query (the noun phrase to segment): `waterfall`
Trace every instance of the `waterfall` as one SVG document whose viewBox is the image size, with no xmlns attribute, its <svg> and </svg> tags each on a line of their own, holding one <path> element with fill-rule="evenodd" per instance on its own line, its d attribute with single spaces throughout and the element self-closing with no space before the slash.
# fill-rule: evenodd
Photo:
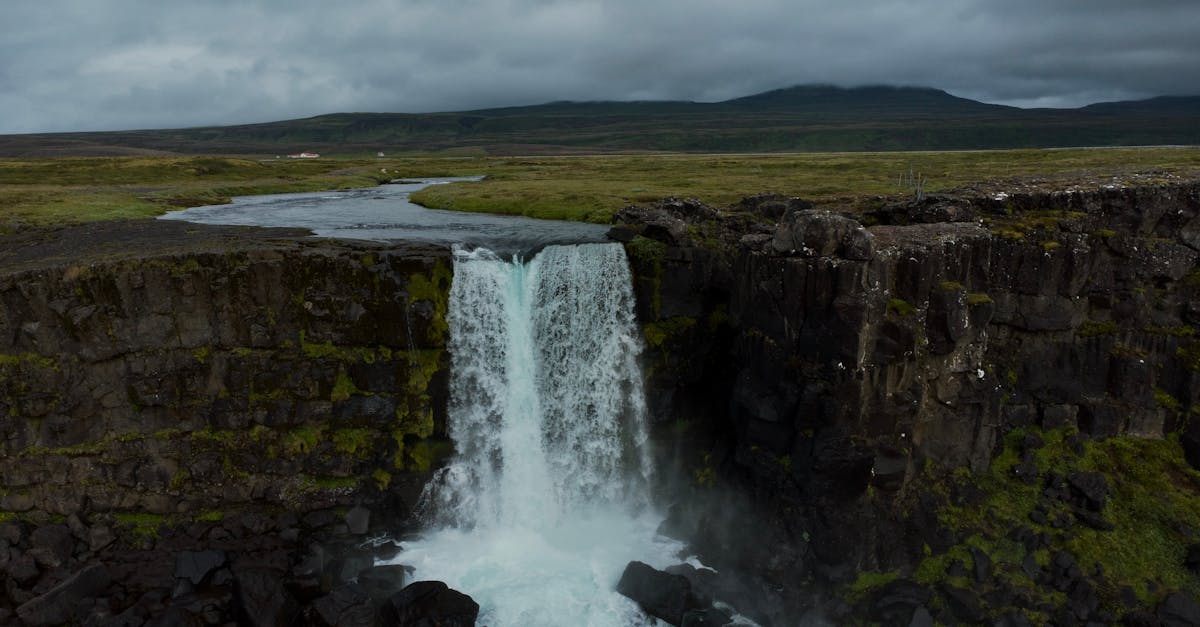
<svg viewBox="0 0 1200 627">
<path fill-rule="evenodd" d="M 451 367 L 449 431 L 458 453 L 428 484 L 419 507 L 431 531 L 407 547 L 397 560 L 415 566 L 418 578 L 442 580 L 474 597 L 482 607 L 480 623 L 495 627 L 507 625 L 642 625 L 639 610 L 612 588 L 628 560 L 669 563 L 679 547 L 653 533 L 660 519 L 649 506 L 646 413 L 639 362 L 641 341 L 624 249 L 615 243 L 547 247 L 528 263 L 504 260 L 485 250 L 456 251 L 449 312 Z"/>
</svg>

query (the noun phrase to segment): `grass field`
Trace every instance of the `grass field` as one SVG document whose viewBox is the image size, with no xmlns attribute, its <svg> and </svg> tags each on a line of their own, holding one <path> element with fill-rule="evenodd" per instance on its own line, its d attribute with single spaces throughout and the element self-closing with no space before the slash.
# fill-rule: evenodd
<svg viewBox="0 0 1200 627">
<path fill-rule="evenodd" d="M 1114 181 L 1157 180 L 1170 175 L 1200 179 L 1200 148 L 1123 148 L 1111 149 L 737 155 L 653 155 L 502 158 L 495 157 L 327 158 L 306 161 L 215 157 L 153 157 L 0 159 L 0 230 L 121 218 L 153 217 L 174 208 L 226 202 L 230 196 L 365 187 L 396 178 L 484 175 L 484 181 L 438 186 L 415 194 L 413 199 L 429 207 L 598 222 L 608 222 L 613 212 L 628 204 L 647 203 L 668 196 L 694 197 L 724 207 L 751 193 L 772 192 L 804 197 L 822 204 L 851 208 L 876 196 L 903 198 L 913 192 L 898 181 L 911 171 L 927 178 L 926 191 L 931 193 L 969 186 L 1102 184 Z"/>
</svg>

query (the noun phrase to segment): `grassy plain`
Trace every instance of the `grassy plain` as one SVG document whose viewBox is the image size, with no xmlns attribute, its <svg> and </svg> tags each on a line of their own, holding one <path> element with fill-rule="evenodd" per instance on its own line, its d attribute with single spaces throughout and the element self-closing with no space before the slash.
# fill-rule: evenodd
<svg viewBox="0 0 1200 627">
<path fill-rule="evenodd" d="M 470 157 L 324 158 L 305 161 L 216 157 L 141 157 L 0 159 L 0 230 L 23 225 L 53 225 L 122 218 L 152 217 L 176 208 L 227 202 L 230 196 L 365 187 L 396 178 L 484 175 L 484 181 L 430 187 L 414 195 L 416 202 L 435 208 L 602 222 L 623 206 L 671 196 L 694 197 L 718 206 L 727 206 L 748 195 L 765 191 L 799 196 L 825 204 L 851 208 L 873 197 L 905 197 L 913 192 L 899 181 L 911 172 L 926 178 L 925 190 L 932 193 L 966 187 L 1091 185 L 1159 180 L 1171 176 L 1200 178 L 1200 147 L 933 152 L 509 157 Z"/>
</svg>

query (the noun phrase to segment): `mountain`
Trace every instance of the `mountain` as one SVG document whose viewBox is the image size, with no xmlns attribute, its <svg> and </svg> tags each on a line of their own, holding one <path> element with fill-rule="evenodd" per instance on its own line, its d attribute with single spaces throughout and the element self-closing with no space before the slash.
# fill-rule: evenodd
<svg viewBox="0 0 1200 627">
<path fill-rule="evenodd" d="M 849 88 L 806 84 L 715 103 L 672 101 L 599 102 L 554 102 L 529 106 L 424 114 L 382 113 L 341 113 L 259 124 L 179 129 L 0 136 L 0 156 L 29 156 L 157 153 L 278 154 L 308 150 L 330 153 L 416 152 L 458 154 L 552 154 L 654 151 L 727 152 L 932 150 L 1128 145 L 1200 144 L 1200 97 L 1163 97 L 1140 101 L 1103 103 L 1075 109 L 1022 109 L 972 101 L 932 88 L 881 86 Z"/>
</svg>

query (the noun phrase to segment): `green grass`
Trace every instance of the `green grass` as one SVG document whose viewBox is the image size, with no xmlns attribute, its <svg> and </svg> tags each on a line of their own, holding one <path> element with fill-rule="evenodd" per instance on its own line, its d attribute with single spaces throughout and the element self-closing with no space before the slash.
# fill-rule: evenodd
<svg viewBox="0 0 1200 627">
<path fill-rule="evenodd" d="M 850 209 L 867 206 L 878 196 L 905 199 L 912 193 L 896 181 L 911 168 L 928 178 L 927 194 L 958 188 L 1037 178 L 1039 186 L 1048 187 L 1070 183 L 1155 182 L 1169 175 L 1200 178 L 1200 148 L 1122 148 L 1118 149 L 864 153 L 599 155 L 546 157 L 403 157 L 382 159 L 326 158 L 307 161 L 210 157 L 149 157 L 0 159 L 0 232 L 13 223 L 48 225 L 126 218 L 152 217 L 174 208 L 227 201 L 229 196 L 364 187 L 395 178 L 482 175 L 484 180 L 431 187 L 413 195 L 414 200 L 434 208 L 608 223 L 613 213 L 628 204 L 649 203 L 667 196 L 695 197 L 718 206 L 728 206 L 747 195 L 770 191 Z M 1032 229 L 1055 227 L 1063 215 L 1029 216 L 1008 226 L 1017 237 Z"/>
</svg>

